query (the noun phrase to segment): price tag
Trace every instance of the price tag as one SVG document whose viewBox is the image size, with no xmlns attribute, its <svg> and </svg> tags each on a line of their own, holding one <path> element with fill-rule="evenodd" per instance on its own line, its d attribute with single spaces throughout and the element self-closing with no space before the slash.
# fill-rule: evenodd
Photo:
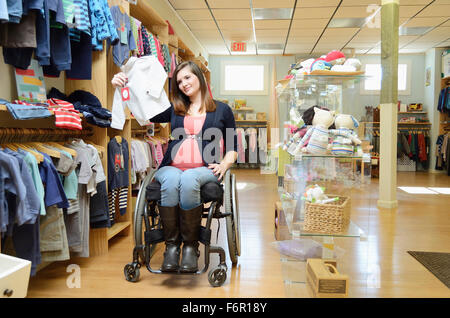
<svg viewBox="0 0 450 318">
<path fill-rule="evenodd" d="M 128 45 L 128 32 L 126 32 L 126 28 L 123 27 L 120 32 L 120 38 L 121 44 Z"/>
<path fill-rule="evenodd" d="M 125 87 L 121 89 L 121 94 L 123 102 L 124 101 L 126 101 L 130 99 L 130 95 L 129 88 L 127 87 Z"/>
</svg>

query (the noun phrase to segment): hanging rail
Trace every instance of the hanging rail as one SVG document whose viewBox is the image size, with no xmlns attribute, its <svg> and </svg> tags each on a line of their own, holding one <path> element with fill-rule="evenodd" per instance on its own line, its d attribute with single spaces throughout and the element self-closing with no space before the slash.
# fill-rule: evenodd
<svg viewBox="0 0 450 318">
<path fill-rule="evenodd" d="M 53 129 L 40 128 L 0 128 L 0 142 L 4 143 L 13 142 L 44 141 L 63 141 L 68 139 L 75 138 L 88 137 L 93 135 L 93 131 L 88 128 L 81 130 Z"/>
</svg>

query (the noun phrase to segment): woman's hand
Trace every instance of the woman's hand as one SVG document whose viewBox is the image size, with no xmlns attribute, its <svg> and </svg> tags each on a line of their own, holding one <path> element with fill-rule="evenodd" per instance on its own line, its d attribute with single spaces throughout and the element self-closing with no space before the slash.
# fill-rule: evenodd
<svg viewBox="0 0 450 318">
<path fill-rule="evenodd" d="M 226 172 L 231 165 L 226 164 L 228 163 L 222 162 L 219 164 L 210 164 L 209 163 L 208 168 L 213 170 L 214 175 L 217 176 L 219 181 L 222 180 L 223 177 Z"/>
<path fill-rule="evenodd" d="M 121 87 L 125 87 L 128 81 L 128 78 L 125 73 L 121 72 L 116 74 L 115 74 L 111 82 L 114 88 Z"/>
</svg>

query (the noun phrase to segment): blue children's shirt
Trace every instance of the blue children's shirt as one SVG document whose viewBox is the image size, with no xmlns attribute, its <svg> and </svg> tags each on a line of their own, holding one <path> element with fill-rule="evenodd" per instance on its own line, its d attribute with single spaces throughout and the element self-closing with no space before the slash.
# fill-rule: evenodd
<svg viewBox="0 0 450 318">
<path fill-rule="evenodd" d="M 119 40 L 117 44 L 113 46 L 113 55 L 114 63 L 120 67 L 125 61 L 129 56 L 130 51 L 135 50 L 136 46 L 134 38 L 131 27 L 129 16 L 125 13 L 121 13 L 119 6 L 113 6 L 110 10 L 113 19 L 116 27 L 117 32 L 119 36 Z"/>
<path fill-rule="evenodd" d="M 57 171 L 50 157 L 44 153 L 40 153 L 44 155 L 44 161 L 39 165 L 39 169 L 42 181 L 45 185 L 45 196 L 44 200 L 47 207 L 57 204 L 59 208 L 69 208 L 69 203 L 65 194 L 63 186 L 60 179 Z"/>
</svg>

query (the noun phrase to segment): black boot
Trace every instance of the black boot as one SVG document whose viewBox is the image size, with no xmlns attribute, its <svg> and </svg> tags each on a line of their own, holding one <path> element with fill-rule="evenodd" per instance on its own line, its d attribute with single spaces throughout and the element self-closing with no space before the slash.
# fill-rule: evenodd
<svg viewBox="0 0 450 318">
<path fill-rule="evenodd" d="M 199 243 L 200 229 L 203 211 L 203 204 L 197 207 L 189 210 L 184 210 L 180 208 L 180 229 L 181 235 L 183 242 L 182 255 L 182 259 L 180 268 L 180 272 L 190 273 L 198 271 L 198 257 L 201 255 L 198 249 Z"/>
<path fill-rule="evenodd" d="M 164 259 L 163 263 L 161 267 L 161 271 L 166 272 L 173 272 L 178 271 L 179 267 L 180 250 L 181 240 L 179 224 L 179 209 L 178 205 L 173 207 L 168 207 L 158 206 L 163 230 L 166 247 L 164 254 Z"/>
</svg>

